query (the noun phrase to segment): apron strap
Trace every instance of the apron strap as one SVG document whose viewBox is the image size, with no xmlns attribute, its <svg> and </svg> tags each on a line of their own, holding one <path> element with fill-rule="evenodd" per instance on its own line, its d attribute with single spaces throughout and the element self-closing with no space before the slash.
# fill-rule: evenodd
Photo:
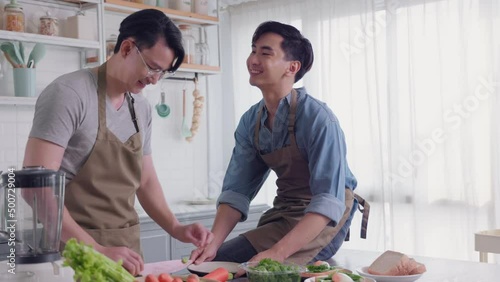
<svg viewBox="0 0 500 282">
<path fill-rule="evenodd" d="M 292 88 L 292 101 L 290 110 L 288 118 L 289 120 L 288 126 L 288 130 L 290 141 L 291 146 L 296 147 L 297 147 L 296 143 L 295 132 L 294 134 L 295 126 L 297 102 L 297 94 L 296 90 Z"/>
<path fill-rule="evenodd" d="M 126 96 L 128 100 L 129 109 L 131 116 L 133 122 L 137 133 L 138 131 L 139 133 L 139 128 L 138 126 L 136 114 L 134 106 L 135 100 L 130 93 L 129 91 Z"/>
<path fill-rule="evenodd" d="M 261 119 L 263 108 L 265 104 L 264 100 L 262 105 L 259 110 L 256 124 L 254 132 L 254 145 L 259 155 L 260 155 L 259 136 L 260 129 L 261 123 Z"/>
<path fill-rule="evenodd" d="M 98 69 L 98 116 L 99 124 L 98 133 L 99 135 L 102 130 L 100 129 L 105 129 L 106 127 L 106 86 L 107 88 L 106 81 L 106 63 L 103 63 Z"/>
<path fill-rule="evenodd" d="M 359 205 L 358 206 L 358 210 L 363 213 L 362 214 L 361 232 L 360 233 L 361 238 L 366 239 L 367 233 L 367 228 L 369 217 L 370 210 L 370 206 L 368 202 L 360 196 L 358 194 L 354 194 L 354 196 L 358 201 Z"/>
<path fill-rule="evenodd" d="M 363 240 L 367 238 L 367 229 L 369 217 L 370 209 L 370 204 L 363 198 L 357 194 L 354 194 L 355 199 L 358 201 L 358 210 L 363 213 L 362 214 L 362 218 L 360 236 Z M 349 241 L 350 237 L 350 230 L 349 228 L 345 238 L 345 241 Z"/>
</svg>

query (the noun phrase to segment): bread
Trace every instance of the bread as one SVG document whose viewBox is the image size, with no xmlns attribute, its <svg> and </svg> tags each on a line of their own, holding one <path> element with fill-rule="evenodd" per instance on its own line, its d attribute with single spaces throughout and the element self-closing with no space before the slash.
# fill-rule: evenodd
<svg viewBox="0 0 500 282">
<path fill-rule="evenodd" d="M 420 274 L 426 271 L 425 265 L 417 262 L 413 259 L 402 253 L 393 251 L 386 251 L 375 260 L 369 267 L 367 271 L 371 274 L 375 275 L 394 276 L 399 276 L 416 274 Z"/>
</svg>

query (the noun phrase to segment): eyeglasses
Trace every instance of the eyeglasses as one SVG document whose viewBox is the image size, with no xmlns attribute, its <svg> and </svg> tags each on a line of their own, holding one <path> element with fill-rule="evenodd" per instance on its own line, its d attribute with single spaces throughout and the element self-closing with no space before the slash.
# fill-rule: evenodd
<svg viewBox="0 0 500 282">
<path fill-rule="evenodd" d="M 142 53 L 135 43 L 134 44 L 134 45 L 142 61 L 148 72 L 147 77 L 153 77 L 157 76 L 159 81 L 162 78 L 171 76 L 175 74 L 175 72 L 167 70 L 155 69 L 150 68 L 146 62 L 145 61 L 143 55 L 142 57 Z"/>
</svg>

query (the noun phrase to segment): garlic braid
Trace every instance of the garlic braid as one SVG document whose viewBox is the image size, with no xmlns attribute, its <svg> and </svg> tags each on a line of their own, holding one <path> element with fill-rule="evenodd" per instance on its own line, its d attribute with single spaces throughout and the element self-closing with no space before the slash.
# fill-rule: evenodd
<svg viewBox="0 0 500 282">
<path fill-rule="evenodd" d="M 192 94 L 194 98 L 193 105 L 193 113 L 192 122 L 190 130 L 192 134 L 190 137 L 186 137 L 186 141 L 190 142 L 192 141 L 194 136 L 197 134 L 200 124 L 201 114 L 203 106 L 204 101 L 204 97 L 200 95 L 200 92 L 197 87 L 198 86 L 197 82 L 199 81 L 195 78 L 195 88 Z"/>
</svg>

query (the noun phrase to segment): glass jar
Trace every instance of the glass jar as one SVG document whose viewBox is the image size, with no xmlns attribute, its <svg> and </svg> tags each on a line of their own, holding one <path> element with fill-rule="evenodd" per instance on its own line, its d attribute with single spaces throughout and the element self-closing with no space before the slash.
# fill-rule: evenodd
<svg viewBox="0 0 500 282">
<path fill-rule="evenodd" d="M 197 14 L 208 15 L 208 0 L 193 0 L 193 12 Z"/>
<path fill-rule="evenodd" d="M 99 60 L 98 55 L 98 51 L 93 49 L 90 49 L 85 52 L 86 63 L 89 64 L 97 63 Z"/>
<path fill-rule="evenodd" d="M 46 12 L 45 16 L 40 17 L 39 34 L 53 36 L 58 36 L 59 34 L 59 30 L 58 19 L 55 17 L 50 16 L 50 12 Z"/>
<path fill-rule="evenodd" d="M 18 4 L 16 0 L 11 0 L 10 4 L 5 5 L 4 10 L 4 29 L 8 31 L 23 32 L 25 31 L 25 17 L 22 6 Z"/>
<path fill-rule="evenodd" d="M 206 30 L 204 27 L 200 27 L 200 42 L 196 44 L 196 64 L 205 65 L 209 65 L 209 60 L 210 54 L 209 47 L 207 41 L 207 37 Z"/>
<path fill-rule="evenodd" d="M 110 59 L 111 57 L 112 55 L 113 57 L 115 47 L 117 42 L 117 35 L 113 34 L 106 40 L 106 60 Z"/>
<path fill-rule="evenodd" d="M 191 12 L 191 4 L 192 6 L 191 0 L 170 0 L 170 3 L 169 8 L 170 8 L 181 11 L 187 12 Z"/>
<path fill-rule="evenodd" d="M 183 63 L 194 64 L 195 52 L 195 39 L 193 35 L 192 36 L 192 31 L 191 26 L 186 24 L 179 25 L 179 27 L 182 34 L 182 44 L 184 48 L 185 54 L 184 58 Z"/>
</svg>

